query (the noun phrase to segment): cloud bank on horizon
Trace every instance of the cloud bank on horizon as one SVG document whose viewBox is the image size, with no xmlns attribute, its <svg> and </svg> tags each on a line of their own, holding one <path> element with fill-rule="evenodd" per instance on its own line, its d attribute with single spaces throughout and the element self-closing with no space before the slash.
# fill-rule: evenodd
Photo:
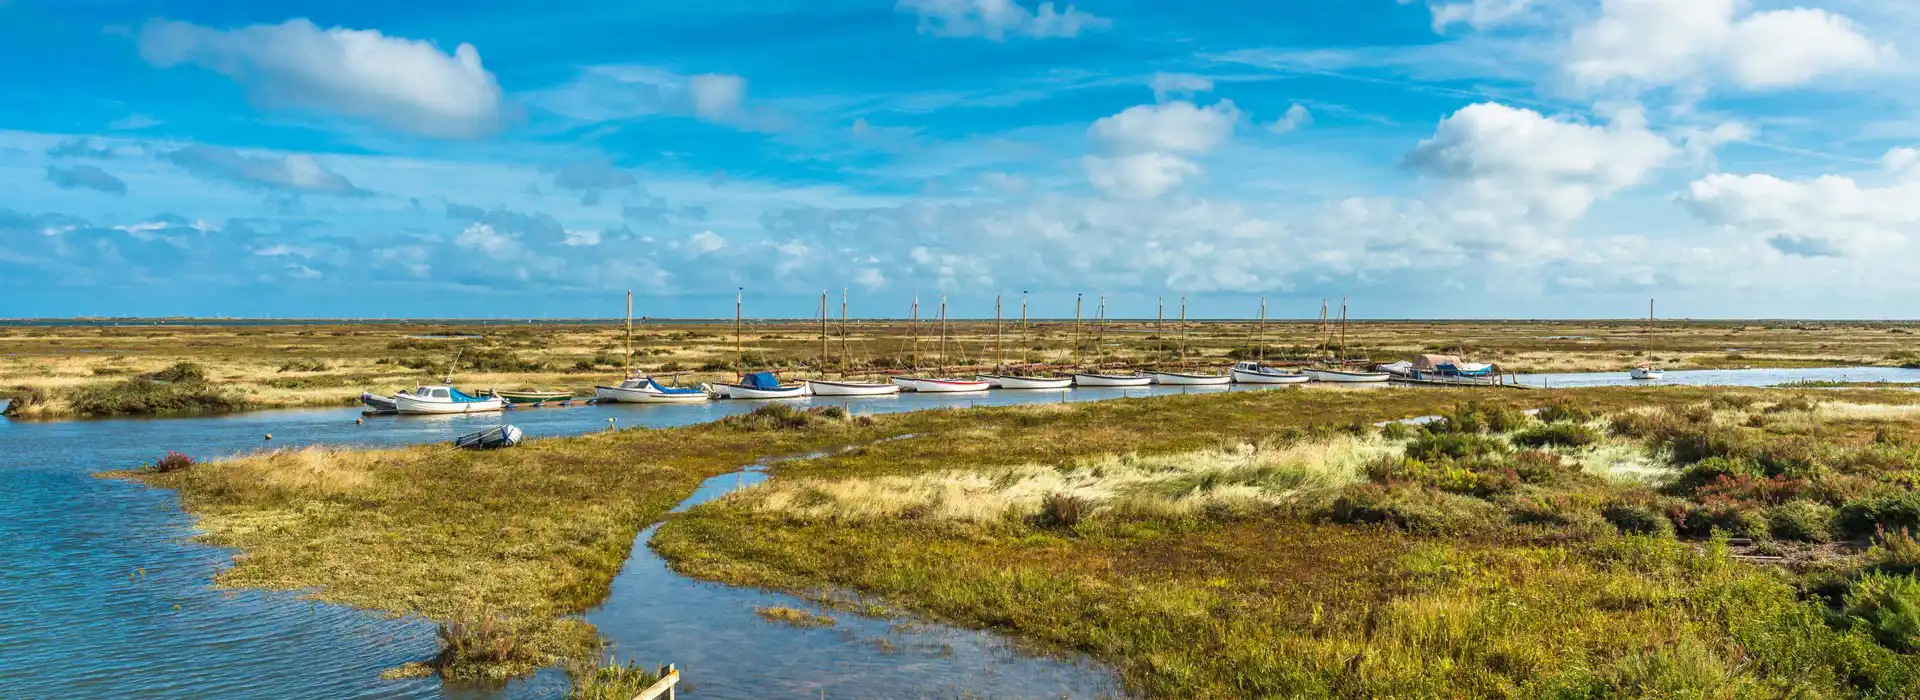
<svg viewBox="0 0 1920 700">
<path fill-rule="evenodd" d="M 555 317 L 617 314 L 622 290 L 634 289 L 652 316 L 723 316 L 741 286 L 755 315 L 808 315 L 823 289 L 849 290 L 856 314 L 900 315 L 913 295 L 952 297 L 956 316 L 990 313 L 994 295 L 1032 291 L 1036 315 L 1070 314 L 1073 293 L 1107 293 L 1112 315 L 1151 316 L 1158 297 L 1191 296 L 1197 316 L 1247 316 L 1262 295 L 1279 316 L 1312 316 L 1321 298 L 1351 294 L 1359 317 L 1631 317 L 1653 296 L 1671 316 L 1914 318 L 1920 305 L 1920 44 L 1920 15 L 1907 0 L 1387 0 L 1178 4 L 1104 0 L 822 0 L 664 6 L 591 0 L 564 14 L 536 2 L 296 3 L 273 12 L 240 1 L 199 3 L 156 16 L 148 3 L 0 2 L 0 63 L 32 67 L 0 78 L 0 292 L 0 317 L 94 315 Z"/>
</svg>

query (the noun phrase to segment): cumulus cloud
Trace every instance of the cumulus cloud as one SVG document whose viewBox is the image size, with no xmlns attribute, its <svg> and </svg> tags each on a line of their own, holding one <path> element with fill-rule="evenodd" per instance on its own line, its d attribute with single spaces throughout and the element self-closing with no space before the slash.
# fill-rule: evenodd
<svg viewBox="0 0 1920 700">
<path fill-rule="evenodd" d="M 704 74 L 691 77 L 686 85 L 692 102 L 694 113 L 701 118 L 713 121 L 728 121 L 738 116 L 746 94 L 747 81 L 738 75 Z"/>
<path fill-rule="evenodd" d="M 1453 24 L 1466 24 L 1477 30 L 1482 30 L 1508 23 L 1524 16 L 1536 0 L 1469 0 L 1450 2 L 1429 1 L 1428 5 L 1431 12 L 1434 31 L 1443 33 Z"/>
<path fill-rule="evenodd" d="M 315 158 L 304 154 L 291 154 L 283 156 L 246 156 L 230 148 L 195 145 L 163 154 L 160 157 L 204 179 L 218 180 L 295 194 L 360 195 L 364 193 L 344 177 L 328 169 Z"/>
<path fill-rule="evenodd" d="M 190 63 L 217 72 L 243 84 L 257 100 L 268 105 L 326 111 L 369 120 L 429 137 L 468 138 L 491 134 L 500 126 L 501 90 L 494 76 L 484 68 L 477 48 L 463 42 L 449 55 L 428 42 L 387 36 L 378 31 L 338 28 L 322 29 L 305 19 L 226 30 L 213 29 L 184 22 L 155 19 L 143 27 L 137 40 L 144 60 L 163 69 Z"/>
<path fill-rule="evenodd" d="M 67 168 L 49 165 L 45 177 L 56 186 L 67 190 L 82 189 L 89 189 L 105 193 L 123 195 L 127 192 L 126 184 L 120 179 L 96 166 L 85 164 L 80 164 Z"/>
<path fill-rule="evenodd" d="M 1164 102 L 1173 98 L 1188 98 L 1201 93 L 1210 92 L 1214 87 L 1214 80 L 1205 76 L 1189 74 L 1160 72 L 1153 75 L 1150 79 L 1149 84 L 1154 94 L 1156 102 Z"/>
<path fill-rule="evenodd" d="M 1064 10 L 1057 10 L 1054 2 L 1042 2 L 1032 11 L 1012 0 L 898 0 L 895 11 L 915 14 L 918 19 L 918 32 L 925 34 L 953 37 L 979 37 L 1002 42 L 1011 35 L 1039 39 L 1077 36 L 1083 31 L 1106 29 L 1111 26 L 1111 21 L 1079 10 L 1069 3 Z"/>
<path fill-rule="evenodd" d="M 46 153 L 51 157 L 58 158 L 79 158 L 112 159 L 116 154 L 111 145 L 94 146 L 92 140 L 87 138 L 75 138 L 60 142 L 47 149 Z"/>
<path fill-rule="evenodd" d="M 1422 141 L 1404 158 L 1407 167 L 1439 184 L 1461 216 L 1482 217 L 1487 224 L 1522 221 L 1550 224 L 1564 223 L 1582 217 L 1596 200 L 1642 182 L 1648 174 L 1668 162 L 1676 150 L 1667 140 L 1647 130 L 1636 112 L 1622 113 L 1611 126 L 1596 126 L 1495 103 L 1480 103 L 1463 108 L 1442 121 L 1431 138 Z"/>
<path fill-rule="evenodd" d="M 601 192 L 607 190 L 631 189 L 638 186 L 638 182 L 632 173 L 616 167 L 604 160 L 589 160 L 563 164 L 557 169 L 554 184 L 558 188 L 582 193 L 582 204 L 591 206 L 599 204 Z"/>
<path fill-rule="evenodd" d="M 1121 153 L 1169 152 L 1182 153 L 1207 152 L 1230 139 L 1241 113 L 1230 100 L 1223 100 L 1213 106 L 1201 108 L 1191 102 L 1181 101 L 1131 107 L 1118 114 L 1098 119 L 1089 130 L 1091 136 L 1108 149 Z"/>
<path fill-rule="evenodd" d="M 1091 185 L 1103 192 L 1123 198 L 1157 198 L 1177 187 L 1190 178 L 1200 175 L 1204 171 L 1197 163 L 1168 153 L 1150 152 L 1112 157 L 1087 156 L 1082 160 Z"/>
<path fill-rule="evenodd" d="M 1894 59 L 1894 49 L 1867 38 L 1849 18 L 1818 9 L 1801 8 L 1745 13 L 1740 0 L 1604 0 L 1600 17 L 1574 30 L 1563 69 L 1575 86 L 1589 91 L 1616 87 L 1633 91 L 1676 85 L 1698 88 L 1723 80 L 1745 89 L 1775 89 L 1806 85 L 1820 78 L 1873 69 Z"/>
<path fill-rule="evenodd" d="M 1826 175 L 1807 180 L 1787 180 L 1765 174 L 1740 175 L 1716 173 L 1693 182 L 1678 198 L 1703 220 L 1749 237 L 1760 238 L 1782 253 L 1806 257 L 1886 255 L 1906 245 L 1913 235 L 1920 234 L 1920 208 L 1912 204 L 1920 199 L 1920 178 L 1909 177 L 1915 154 L 1909 149 L 1896 149 L 1884 159 L 1894 182 L 1882 187 L 1861 186 L 1852 176 Z"/>
<path fill-rule="evenodd" d="M 1274 133 L 1281 134 L 1290 133 L 1313 123 L 1313 118 L 1311 113 L 1305 106 L 1295 103 L 1281 117 L 1267 126 L 1268 130 Z"/>
</svg>

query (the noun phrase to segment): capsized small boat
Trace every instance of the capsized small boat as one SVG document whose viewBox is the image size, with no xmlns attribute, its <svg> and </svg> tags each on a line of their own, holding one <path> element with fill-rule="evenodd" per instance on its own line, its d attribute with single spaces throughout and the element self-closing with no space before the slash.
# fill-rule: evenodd
<svg viewBox="0 0 1920 700">
<path fill-rule="evenodd" d="M 522 430 L 508 423 L 484 430 L 460 436 L 452 443 L 457 447 L 469 449 L 494 449 L 517 446 L 521 443 L 523 436 Z"/>
<path fill-rule="evenodd" d="M 821 380 L 816 379 L 806 381 L 812 394 L 816 396 L 876 396 L 897 395 L 902 390 L 901 386 L 890 383 L 886 384 Z"/>
<path fill-rule="evenodd" d="M 891 383 L 921 393 L 968 393 L 986 391 L 993 387 L 987 381 L 950 378 L 893 377 Z"/>
<path fill-rule="evenodd" d="M 807 383 L 791 384 L 781 384 L 775 372 L 749 372 L 739 384 L 722 383 L 714 386 L 716 393 L 732 399 L 779 399 L 802 398 L 808 395 L 808 387 Z"/>
<path fill-rule="evenodd" d="M 1303 374 L 1307 375 L 1312 381 L 1331 383 L 1381 383 L 1389 381 L 1392 375 L 1386 372 L 1378 371 L 1335 369 L 1317 368 L 1303 369 Z"/>
<path fill-rule="evenodd" d="M 1131 374 L 1075 373 L 1072 378 L 1075 386 L 1084 387 L 1140 387 L 1149 386 L 1153 381 L 1153 377 L 1148 375 L 1135 373 Z"/>
<path fill-rule="evenodd" d="M 1157 384 L 1174 386 L 1213 386 L 1230 384 L 1233 378 L 1229 375 L 1223 375 L 1188 373 L 1161 371 L 1156 371 L 1151 373 L 1152 380 Z"/>
<path fill-rule="evenodd" d="M 506 400 L 495 397 L 479 397 L 466 394 L 453 387 L 443 385 L 420 387 L 410 392 L 402 392 L 393 396 L 397 412 L 403 415 L 461 414 L 498 411 L 505 410 Z"/>
<path fill-rule="evenodd" d="M 552 401 L 565 401 L 573 398 L 573 391 L 513 390 L 489 390 L 488 394 L 505 400 L 513 404 L 531 404 Z"/>
<path fill-rule="evenodd" d="M 397 411 L 397 406 L 395 400 L 391 397 L 383 396 L 364 391 L 359 400 L 365 405 L 377 411 Z"/>
<path fill-rule="evenodd" d="M 1072 377 L 1025 376 L 1006 375 L 979 375 L 978 379 L 989 382 L 997 388 L 1009 390 L 1050 390 L 1071 389 L 1074 381 Z"/>
<path fill-rule="evenodd" d="M 1258 362 L 1244 361 L 1236 364 L 1230 371 L 1230 378 L 1236 383 L 1272 385 L 1305 383 L 1311 379 L 1307 375 L 1266 367 Z"/>
<path fill-rule="evenodd" d="M 625 380 L 617 387 L 596 386 L 596 396 L 601 402 L 618 403 L 690 403 L 708 401 L 711 397 L 705 388 L 692 388 L 666 387 L 650 377 L 638 377 Z"/>
</svg>

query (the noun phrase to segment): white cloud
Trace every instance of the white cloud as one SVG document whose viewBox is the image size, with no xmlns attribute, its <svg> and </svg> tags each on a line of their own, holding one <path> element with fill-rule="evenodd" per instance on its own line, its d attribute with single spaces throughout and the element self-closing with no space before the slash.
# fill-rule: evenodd
<svg viewBox="0 0 1920 700">
<path fill-rule="evenodd" d="M 1872 69 L 1893 59 L 1894 49 L 1865 37 L 1849 18 L 1817 9 L 1800 8 L 1743 14 L 1740 0 L 1604 0 L 1600 17 L 1574 30 L 1563 70 L 1576 87 L 1590 91 L 1616 87 L 1631 91 L 1678 85 L 1699 89 L 1723 80 L 1746 89 L 1774 89 L 1806 85 L 1819 78 Z"/>
<path fill-rule="evenodd" d="M 1188 98 L 1198 94 L 1213 91 L 1215 81 L 1205 76 L 1189 74 L 1158 72 L 1150 78 L 1149 84 L 1154 94 L 1156 102 L 1164 102 L 1171 98 Z"/>
<path fill-rule="evenodd" d="M 478 251 L 492 258 L 505 259 L 512 257 L 519 249 L 518 241 L 511 236 L 497 231 L 493 226 L 483 223 L 474 223 L 465 228 L 455 239 L 456 244 L 462 247 Z"/>
<path fill-rule="evenodd" d="M 1469 105 L 1443 120 L 1432 137 L 1421 142 L 1405 159 L 1409 168 L 1441 184 L 1457 216 L 1491 225 L 1519 220 L 1555 225 L 1582 217 L 1594 201 L 1641 182 L 1652 171 L 1668 162 L 1675 150 L 1669 142 L 1647 130 L 1637 112 L 1622 112 L 1609 127 L 1594 126 L 1495 103 Z"/>
<path fill-rule="evenodd" d="M 1147 152 L 1109 158 L 1093 156 L 1082 158 L 1091 185 L 1105 193 L 1124 198 L 1152 198 L 1160 196 L 1203 172 L 1200 166 L 1179 156 L 1157 152 Z"/>
<path fill-rule="evenodd" d="M 854 276 L 853 282 L 866 290 L 876 290 L 886 285 L 886 277 L 880 270 L 873 268 L 860 268 Z"/>
<path fill-rule="evenodd" d="M 706 230 L 695 234 L 687 238 L 684 244 L 686 250 L 690 251 L 693 257 L 701 257 L 720 250 L 726 247 L 728 243 L 726 239 L 710 230 Z"/>
<path fill-rule="evenodd" d="M 568 246 L 598 246 L 602 240 L 602 231 L 596 230 L 583 230 L 565 229 L 563 243 Z"/>
<path fill-rule="evenodd" d="M 994 41 L 1004 41 L 1009 35 L 1037 38 L 1075 37 L 1083 31 L 1104 29 L 1112 26 L 1110 21 L 1082 11 L 1069 4 L 1062 10 L 1057 10 L 1054 2 L 1042 2 L 1032 11 L 1012 0 L 898 0 L 895 11 L 913 13 L 918 17 L 918 31 L 925 34 L 954 37 L 981 37 Z"/>
<path fill-rule="evenodd" d="M 1088 131 L 1096 140 L 1113 152 L 1133 154 L 1153 152 L 1196 153 L 1209 151 L 1230 139 L 1241 113 L 1230 100 L 1223 100 L 1213 106 L 1201 108 L 1190 102 L 1180 101 L 1131 107 L 1118 114 L 1097 120 Z"/>
<path fill-rule="evenodd" d="M 1882 162 L 1886 169 L 1897 176 L 1908 178 L 1920 177 L 1920 149 L 1903 147 L 1891 149 L 1883 158 Z"/>
<path fill-rule="evenodd" d="M 1296 103 L 1291 106 L 1281 118 L 1268 125 L 1268 130 L 1274 133 L 1281 134 L 1292 132 L 1313 123 L 1313 118 L 1310 111 L 1302 105 Z"/>
<path fill-rule="evenodd" d="M 1534 4 L 1536 0 L 1467 0 L 1455 2 L 1442 2 L 1432 0 L 1428 3 L 1432 16 L 1434 32 L 1445 32 L 1452 24 L 1466 24 L 1477 30 L 1483 30 L 1507 23 L 1523 16 Z M 1404 3 L 1409 0 L 1400 0 Z"/>
<path fill-rule="evenodd" d="M 344 195 L 365 194 L 344 177 L 330 170 L 311 155 L 291 154 L 278 157 L 268 156 L 247 156 L 229 148 L 195 145 L 163 154 L 161 158 L 177 165 L 202 178 L 226 181 L 298 194 L 302 193 Z"/>
<path fill-rule="evenodd" d="M 1825 175 L 1808 180 L 1787 180 L 1764 174 L 1735 175 L 1713 174 L 1692 183 L 1678 198 L 1703 220 L 1743 235 L 1761 239 L 1780 252 L 1805 257 L 1888 256 L 1905 247 L 1912 236 L 1920 233 L 1920 208 L 1913 205 L 1920 200 L 1920 178 L 1900 178 L 1885 187 L 1865 187 L 1849 176 Z M 1883 160 L 1895 176 L 1907 175 L 1915 154 L 1909 149 L 1895 149 Z"/>
<path fill-rule="evenodd" d="M 746 93 L 747 81 L 738 75 L 703 74 L 691 77 L 687 83 L 695 114 L 699 117 L 713 121 L 727 121 L 736 117 L 740 112 Z"/>
<path fill-rule="evenodd" d="M 483 67 L 477 48 L 463 42 L 447 55 L 429 42 L 386 36 L 375 30 L 321 29 L 305 19 L 294 19 L 278 25 L 257 25 L 224 31 L 176 21 L 152 20 L 142 28 L 139 37 L 140 53 L 149 63 L 164 68 L 190 63 L 221 73 L 246 86 L 257 100 L 272 106 L 294 106 L 368 119 L 426 136 L 467 138 L 490 134 L 499 128 L 502 92 L 493 75 Z"/>
</svg>

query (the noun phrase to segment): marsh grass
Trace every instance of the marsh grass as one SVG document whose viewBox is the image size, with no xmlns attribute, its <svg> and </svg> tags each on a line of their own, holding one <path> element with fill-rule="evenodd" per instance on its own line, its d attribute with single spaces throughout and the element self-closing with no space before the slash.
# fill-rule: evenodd
<svg viewBox="0 0 1920 700">
<path fill-rule="evenodd" d="M 755 614 L 768 621 L 800 628 L 818 628 L 831 627 L 837 624 L 837 620 L 832 617 L 797 608 L 778 606 L 755 607 Z"/>
<path fill-rule="evenodd" d="M 631 700 L 666 676 L 667 670 L 664 666 L 650 669 L 635 662 L 620 662 L 610 657 L 602 663 L 572 662 L 565 666 L 571 683 L 565 700 Z"/>
</svg>

